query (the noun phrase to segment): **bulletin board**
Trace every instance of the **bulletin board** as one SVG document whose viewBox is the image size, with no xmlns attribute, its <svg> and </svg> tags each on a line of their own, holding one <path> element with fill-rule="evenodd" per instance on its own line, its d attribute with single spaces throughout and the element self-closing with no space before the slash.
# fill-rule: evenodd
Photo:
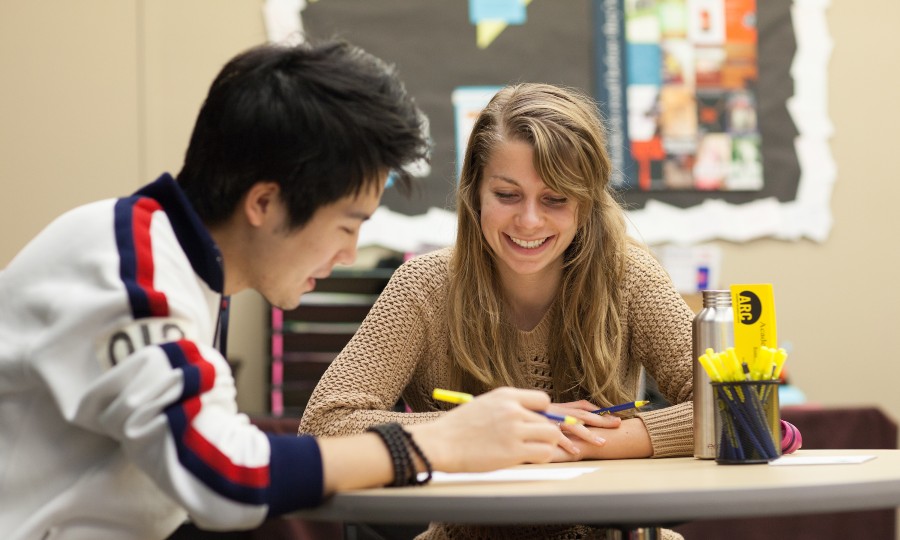
<svg viewBox="0 0 900 540">
<path fill-rule="evenodd" d="M 767 2 L 752 0 L 595 0 L 596 94 L 610 126 L 610 150 L 618 177 L 613 177 L 628 205 L 631 231 L 649 244 L 668 242 L 690 244 L 712 239 L 744 241 L 762 237 L 824 241 L 831 229 L 830 196 L 836 173 L 828 143 L 833 130 L 827 115 L 827 65 L 832 46 L 824 16 L 828 1 L 806 0 Z M 705 148 L 731 171 L 725 172 L 711 159 L 700 161 Z M 686 78 L 695 82 L 687 93 L 682 83 Z"/>
<path fill-rule="evenodd" d="M 756 120 L 744 133 L 757 144 L 759 176 L 754 178 L 755 164 L 747 168 L 746 181 L 725 189 L 690 183 L 678 185 L 659 181 L 661 164 L 655 162 L 656 181 L 643 180 L 629 139 L 628 78 L 626 27 L 628 16 L 687 4 L 687 0 L 517 0 L 482 2 L 475 0 L 320 0 L 309 3 L 302 13 L 303 29 L 313 38 L 342 37 L 395 65 L 409 90 L 428 117 L 434 148 L 430 166 L 417 173 L 423 180 L 411 198 L 388 189 L 383 203 L 396 212 L 416 216 L 433 207 L 451 208 L 458 167 L 457 114 L 453 104 L 454 91 L 467 88 L 490 88 L 518 82 L 544 82 L 581 88 L 595 95 L 609 126 L 610 152 L 616 168 L 616 185 L 628 215 L 632 233 L 648 243 L 693 243 L 718 238 L 741 241 L 762 237 L 826 239 L 831 223 L 828 204 L 835 173 L 828 147 L 831 129 L 826 112 L 826 67 L 831 48 L 824 17 L 827 0 L 804 0 L 769 2 L 746 0 L 691 0 L 720 8 L 751 7 L 755 34 L 741 39 L 757 38 L 758 46 L 752 58 L 756 71 L 746 85 Z M 609 76 L 618 72 L 618 82 Z"/>
</svg>

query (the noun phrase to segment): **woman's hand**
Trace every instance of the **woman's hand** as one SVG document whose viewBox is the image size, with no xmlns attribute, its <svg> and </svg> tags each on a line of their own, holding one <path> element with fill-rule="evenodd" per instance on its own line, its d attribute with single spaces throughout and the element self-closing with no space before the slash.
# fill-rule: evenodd
<svg viewBox="0 0 900 540">
<path fill-rule="evenodd" d="M 564 434 L 568 440 L 568 445 L 560 444 L 550 461 L 557 462 L 577 461 L 583 459 L 619 459 L 652 457 L 653 453 L 652 442 L 646 427 L 640 418 L 631 418 L 619 421 L 614 428 L 579 426 L 590 434 L 589 438 L 606 441 L 601 444 L 583 438 L 581 433 L 577 434 L 570 432 Z M 575 451 L 570 451 L 568 447 L 573 447 Z"/>
<path fill-rule="evenodd" d="M 579 440 L 590 445 L 600 447 L 606 444 L 606 439 L 600 431 L 588 429 L 594 427 L 609 429 L 617 429 L 621 424 L 621 418 L 611 415 L 600 415 L 590 412 L 600 408 L 585 400 L 550 405 L 549 411 L 555 414 L 571 416 L 584 423 L 577 425 L 569 425 L 563 424 L 559 425 L 562 435 L 558 443 L 560 447 L 577 459 L 583 454 L 583 445 L 576 445 L 574 440 Z"/>
<path fill-rule="evenodd" d="M 548 395 L 539 391 L 508 388 L 498 388 L 477 397 L 469 403 L 456 407 L 432 422 L 407 427 L 435 469 L 447 472 L 469 471 L 474 472 L 492 470 L 524 463 L 544 463 L 550 461 L 559 441 L 560 431 L 556 424 L 534 411 L 545 411 L 551 405 Z"/>
</svg>

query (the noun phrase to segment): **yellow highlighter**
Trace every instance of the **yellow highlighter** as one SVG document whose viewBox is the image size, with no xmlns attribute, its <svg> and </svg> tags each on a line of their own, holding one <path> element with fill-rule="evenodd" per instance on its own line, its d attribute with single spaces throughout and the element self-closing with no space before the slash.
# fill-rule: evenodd
<svg viewBox="0 0 900 540">
<path fill-rule="evenodd" d="M 470 402 L 474 397 L 470 394 L 466 393 L 435 388 L 433 392 L 433 398 L 439 401 L 456 404 L 462 404 Z"/>
<path fill-rule="evenodd" d="M 456 404 L 462 404 L 467 403 L 473 400 L 474 396 L 466 393 L 435 388 L 433 391 L 433 398 L 436 400 Z M 567 415 L 563 416 L 541 411 L 535 411 L 551 420 L 562 424 L 571 425 L 584 424 L 582 422 L 573 417 Z"/>
</svg>

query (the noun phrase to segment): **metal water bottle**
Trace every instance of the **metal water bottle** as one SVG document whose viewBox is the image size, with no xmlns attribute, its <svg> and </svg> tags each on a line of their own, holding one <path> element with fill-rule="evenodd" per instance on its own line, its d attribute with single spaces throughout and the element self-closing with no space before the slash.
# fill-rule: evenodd
<svg viewBox="0 0 900 540">
<path fill-rule="evenodd" d="M 734 345 L 733 314 L 730 290 L 704 290 L 702 293 L 703 307 L 693 320 L 693 411 L 694 457 L 701 459 L 716 459 L 719 435 L 716 431 L 715 415 L 716 405 L 710 378 L 697 359 L 709 348 L 721 353 Z"/>
</svg>

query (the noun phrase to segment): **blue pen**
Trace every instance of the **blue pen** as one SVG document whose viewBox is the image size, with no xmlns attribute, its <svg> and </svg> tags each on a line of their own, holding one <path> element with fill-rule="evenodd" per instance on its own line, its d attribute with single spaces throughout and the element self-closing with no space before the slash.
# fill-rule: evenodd
<svg viewBox="0 0 900 540">
<path fill-rule="evenodd" d="M 582 423 L 573 417 L 566 415 L 567 416 L 562 416 L 542 411 L 535 411 L 551 420 L 560 424 L 573 425 L 580 424 Z"/>
<path fill-rule="evenodd" d="M 592 411 L 592 413 L 602 415 L 617 412 L 634 408 L 639 408 L 646 405 L 651 402 L 644 400 L 639 400 L 604 408 L 603 408 Z"/>
</svg>

